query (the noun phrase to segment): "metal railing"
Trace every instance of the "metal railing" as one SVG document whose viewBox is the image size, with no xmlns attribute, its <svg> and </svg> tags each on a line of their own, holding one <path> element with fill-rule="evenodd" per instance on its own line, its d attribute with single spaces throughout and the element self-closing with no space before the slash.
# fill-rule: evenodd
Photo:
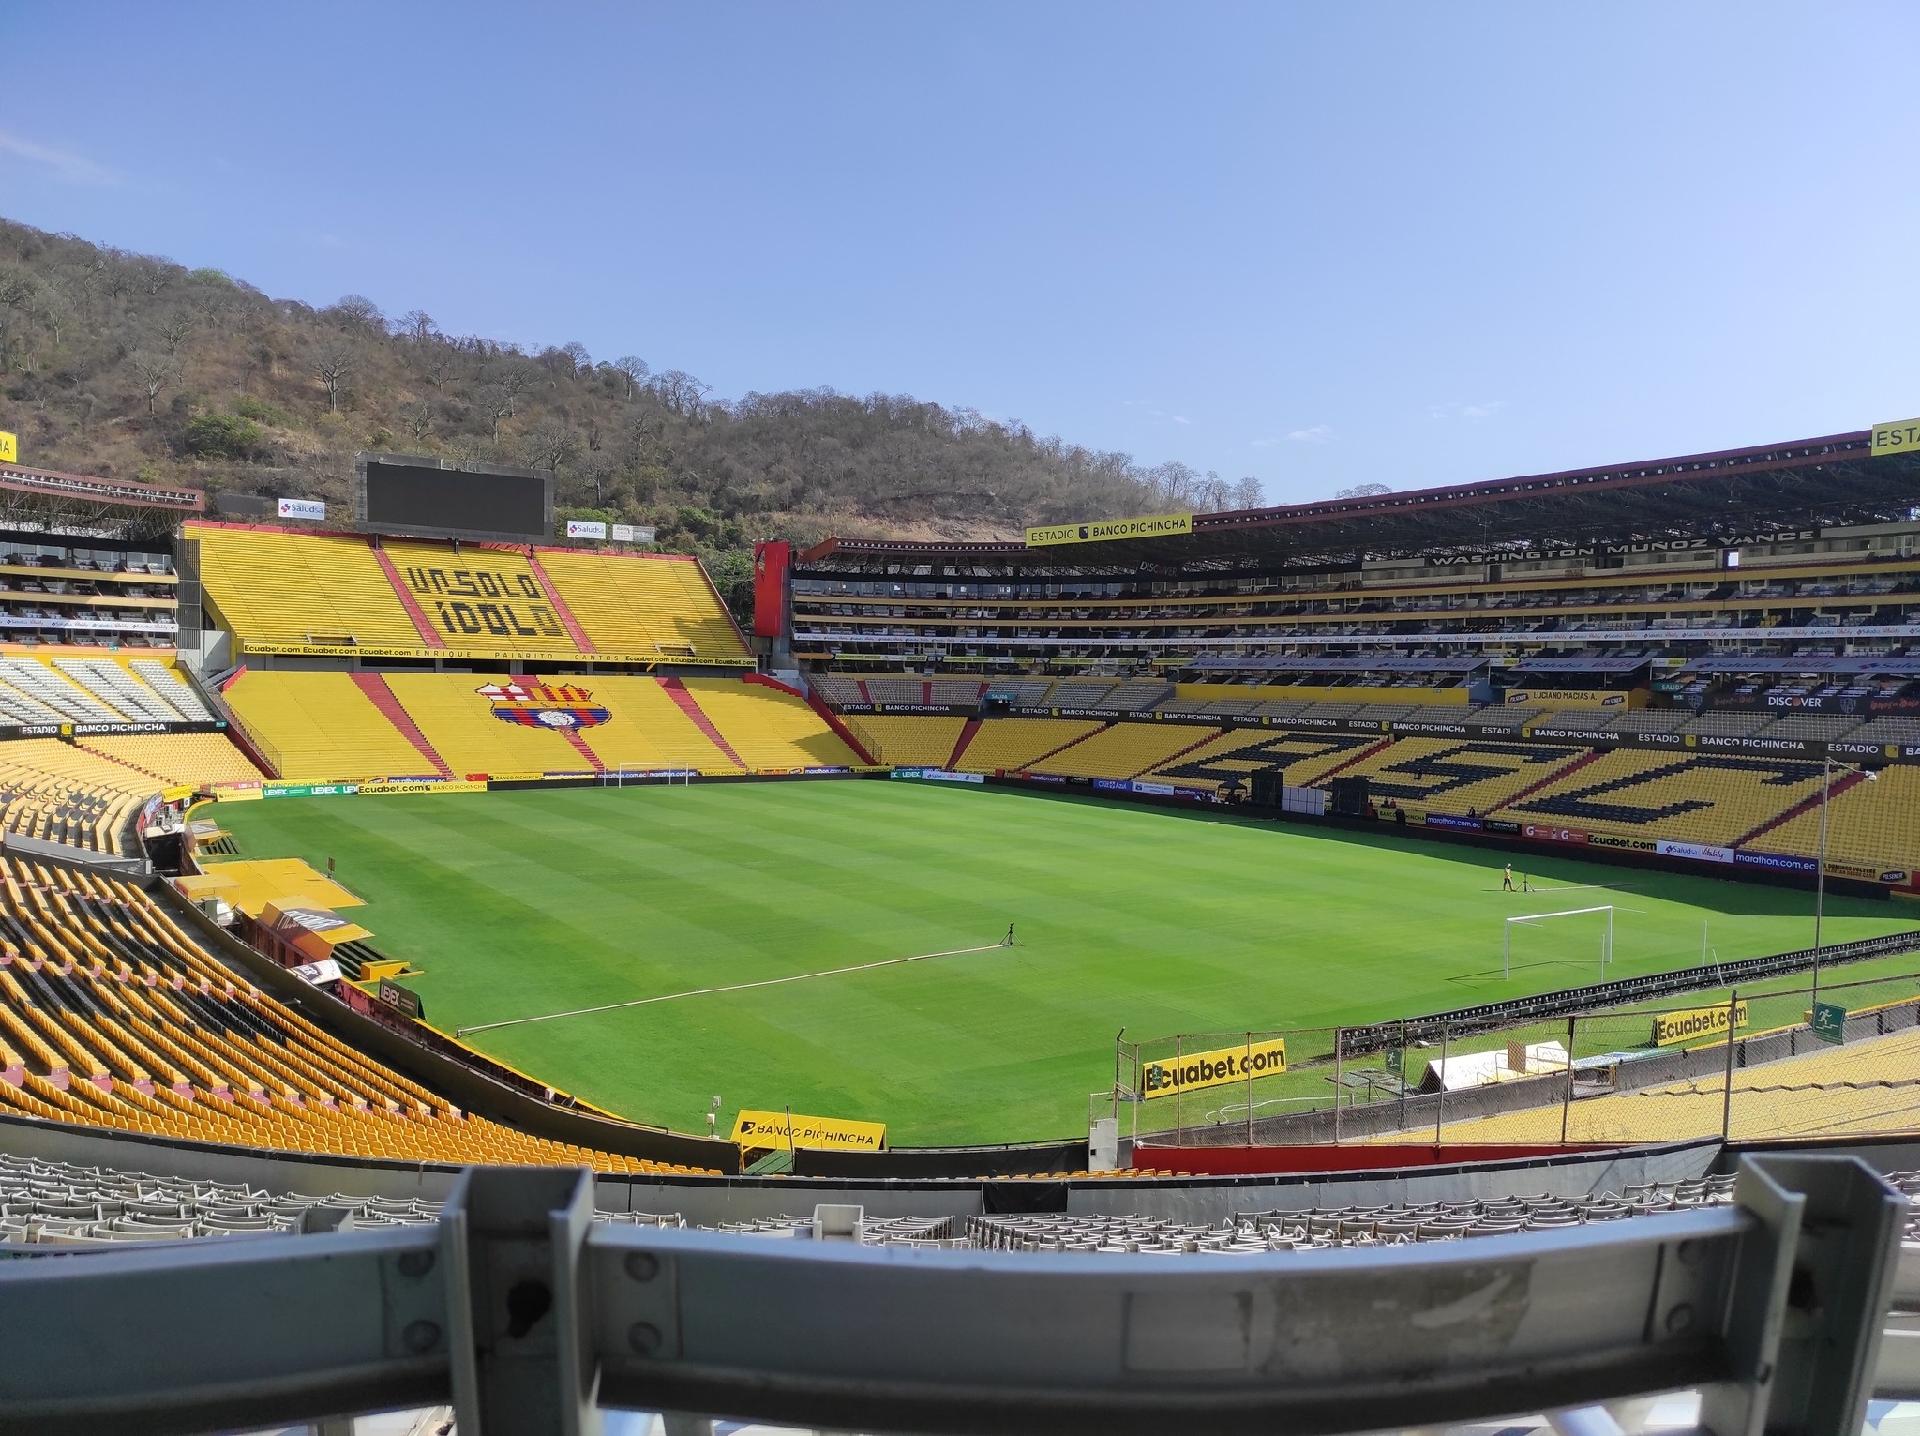
<svg viewBox="0 0 1920 1436">
<path fill-rule="evenodd" d="M 0 1431 L 55 1436 L 113 1426 L 153 1433 L 224 1429 L 450 1402 L 462 1435 L 598 1432 L 603 1407 L 684 1413 L 668 1429 L 709 1432 L 709 1415 L 867 1431 L 1368 1431 L 1556 1411 L 1570 1428 L 1609 1402 L 1698 1387 L 1702 1429 L 1723 1436 L 1857 1436 L 1869 1395 L 1920 1393 L 1906 1313 L 1920 1309 L 1920 1263 L 1900 1261 L 1906 1199 L 1855 1158 L 1766 1155 L 1744 1160 L 1732 1204 L 1552 1231 L 1374 1248 L 1197 1257 L 864 1248 L 853 1241 L 790 1241 L 593 1223 L 591 1176 L 559 1169 L 472 1169 L 459 1180 L 437 1224 L 325 1235 L 216 1238 L 0 1263 Z"/>
</svg>

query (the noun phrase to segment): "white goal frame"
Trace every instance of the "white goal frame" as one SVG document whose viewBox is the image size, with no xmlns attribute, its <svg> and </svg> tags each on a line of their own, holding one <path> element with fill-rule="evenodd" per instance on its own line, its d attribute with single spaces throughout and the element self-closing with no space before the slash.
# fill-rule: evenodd
<svg viewBox="0 0 1920 1436">
<path fill-rule="evenodd" d="M 1552 912 L 1509 916 L 1503 922 L 1503 979 L 1511 980 L 1511 950 L 1513 929 L 1516 924 L 1531 924 L 1543 921 L 1604 913 L 1606 917 L 1605 928 L 1601 943 L 1600 967 L 1601 981 L 1605 981 L 1606 971 L 1613 959 L 1615 928 L 1615 906 L 1609 904 Z"/>
</svg>

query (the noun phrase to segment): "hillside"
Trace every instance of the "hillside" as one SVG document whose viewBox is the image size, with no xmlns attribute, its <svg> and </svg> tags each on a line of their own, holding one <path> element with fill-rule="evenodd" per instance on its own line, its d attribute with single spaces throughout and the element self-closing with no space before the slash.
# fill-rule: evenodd
<svg viewBox="0 0 1920 1436">
<path fill-rule="evenodd" d="M 568 512 L 657 525 L 662 546 L 700 552 L 730 592 L 745 578 L 750 541 L 772 535 L 811 541 L 831 532 L 919 537 L 1010 536 L 1023 525 L 1170 505 L 1209 509 L 1258 502 L 1258 483 L 1229 484 L 1176 463 L 1146 469 L 1124 454 L 1093 452 L 964 410 L 892 395 L 849 396 L 822 389 L 717 399 L 697 377 L 632 356 L 596 360 L 575 342 L 532 351 L 445 333 L 420 309 L 392 318 L 358 295 L 323 308 L 271 297 L 223 272 L 107 248 L 0 220 L 0 427 L 19 432 L 23 460 L 54 469 L 344 502 L 356 450 L 390 450 L 537 467 L 555 475 L 557 501 Z"/>
</svg>

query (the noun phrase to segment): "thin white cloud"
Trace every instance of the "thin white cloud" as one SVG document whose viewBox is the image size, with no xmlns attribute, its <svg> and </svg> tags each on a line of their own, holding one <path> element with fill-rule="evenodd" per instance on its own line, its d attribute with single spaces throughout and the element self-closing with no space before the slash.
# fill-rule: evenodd
<svg viewBox="0 0 1920 1436">
<path fill-rule="evenodd" d="M 1333 436 L 1333 429 L 1328 424 L 1318 424 L 1309 427 L 1292 430 L 1287 433 L 1286 439 L 1291 442 L 1298 442 L 1320 444 L 1328 442 Z"/>
<path fill-rule="evenodd" d="M 0 129 L 0 157 L 9 157 L 51 170 L 58 179 L 71 184 L 98 186 L 119 185 L 124 178 L 114 171 L 74 152 L 40 144 Z"/>
<path fill-rule="evenodd" d="M 1130 399 L 1122 402 L 1123 406 L 1141 411 L 1146 416 L 1153 419 L 1185 426 L 1193 423 L 1188 416 L 1172 413 L 1160 407 L 1153 401 Z"/>
<path fill-rule="evenodd" d="M 1507 400 L 1493 400 L 1474 403 L 1448 402 L 1429 404 L 1428 409 L 1429 417 L 1434 420 L 1464 419 L 1471 420 L 1482 420 L 1494 417 L 1507 407 Z"/>
</svg>

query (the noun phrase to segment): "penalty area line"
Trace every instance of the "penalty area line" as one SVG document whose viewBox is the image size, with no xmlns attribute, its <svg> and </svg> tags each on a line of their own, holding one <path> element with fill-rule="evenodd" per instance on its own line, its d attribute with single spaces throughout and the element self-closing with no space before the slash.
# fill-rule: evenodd
<svg viewBox="0 0 1920 1436">
<path fill-rule="evenodd" d="M 723 994 L 855 973 L 949 957 L 1006 949 L 1011 945 L 1002 941 L 984 945 L 877 960 L 871 962 L 748 982 L 692 989 L 619 1002 L 455 1028 L 456 1038 L 489 1030 L 669 1002 L 698 996 Z"/>
</svg>

